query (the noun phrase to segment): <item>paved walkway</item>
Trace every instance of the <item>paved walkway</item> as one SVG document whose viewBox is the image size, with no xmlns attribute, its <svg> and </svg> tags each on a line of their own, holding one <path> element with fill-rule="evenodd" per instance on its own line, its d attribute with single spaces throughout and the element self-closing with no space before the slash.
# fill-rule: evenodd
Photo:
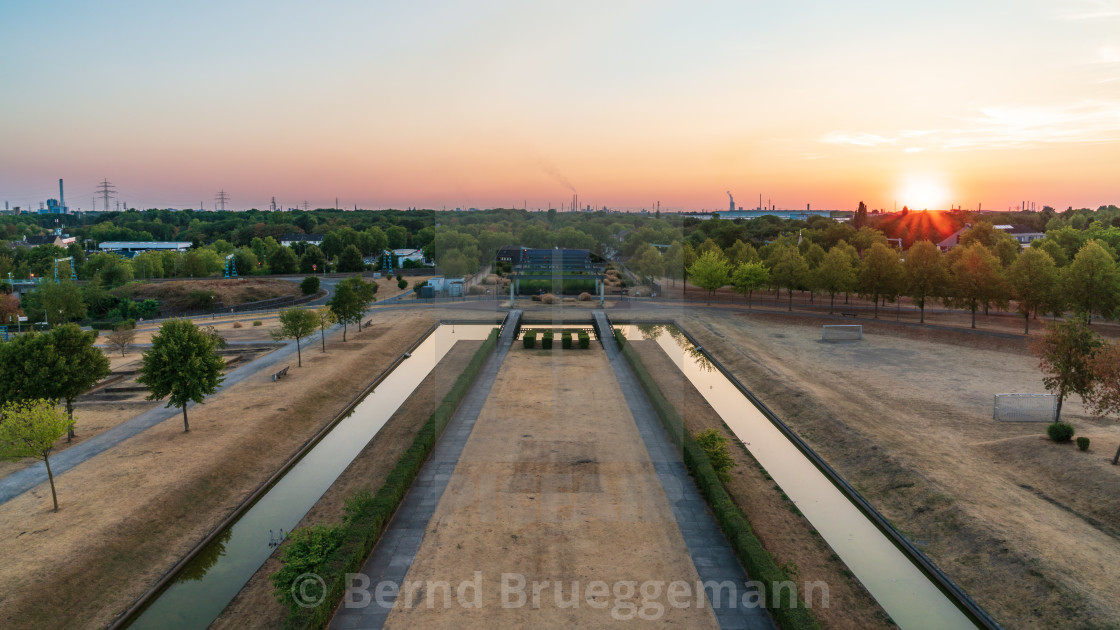
<svg viewBox="0 0 1120 630">
<path fill-rule="evenodd" d="M 398 592 L 420 547 L 426 529 L 447 486 L 464 447 L 492 387 L 499 370 L 514 340 L 512 336 L 522 312 L 514 309 L 509 314 L 495 350 L 481 370 L 472 386 L 440 437 L 430 457 L 419 473 L 361 572 L 369 577 L 371 585 L 397 584 Z M 339 607 L 329 627 L 337 629 L 381 629 L 391 611 L 395 597 L 381 599 L 390 605 L 383 607 L 376 603 L 358 608 Z"/>
<path fill-rule="evenodd" d="M 701 581 L 706 582 L 705 591 L 722 629 L 772 629 L 776 627 L 765 608 L 728 605 L 726 594 L 717 608 L 714 590 L 707 583 L 733 582 L 739 604 L 743 601 L 743 593 L 755 591 L 748 584 L 749 579 L 715 520 L 714 516 L 694 484 L 676 447 L 670 439 L 637 379 L 620 353 L 604 311 L 597 310 L 592 313 L 603 335 L 602 341 L 613 371 L 636 423 L 667 496 Z"/>
</svg>

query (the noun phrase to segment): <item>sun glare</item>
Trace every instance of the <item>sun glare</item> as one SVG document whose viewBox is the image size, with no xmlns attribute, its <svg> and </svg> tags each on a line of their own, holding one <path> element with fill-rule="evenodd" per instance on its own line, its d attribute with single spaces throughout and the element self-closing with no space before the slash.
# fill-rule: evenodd
<svg viewBox="0 0 1120 630">
<path fill-rule="evenodd" d="M 898 202 L 912 210 L 939 209 L 947 209 L 950 196 L 948 189 L 938 178 L 930 176 L 911 176 L 904 181 L 898 193 Z"/>
</svg>

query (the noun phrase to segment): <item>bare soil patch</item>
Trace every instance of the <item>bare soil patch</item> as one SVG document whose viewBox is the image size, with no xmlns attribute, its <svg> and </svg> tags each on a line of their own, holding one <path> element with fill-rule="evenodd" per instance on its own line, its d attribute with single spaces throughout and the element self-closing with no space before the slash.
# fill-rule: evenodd
<svg viewBox="0 0 1120 630">
<path fill-rule="evenodd" d="M 0 625 L 6 628 L 103 627 L 149 587 L 317 431 L 375 376 L 378 368 L 402 352 L 435 321 L 428 313 L 376 313 L 376 321 L 392 327 L 393 334 L 357 333 L 346 345 L 334 337 L 327 343 L 329 360 L 316 363 L 316 369 L 292 369 L 283 381 L 271 382 L 267 369 L 207 401 L 191 413 L 192 432 L 184 434 L 178 415 L 57 477 L 61 512 L 50 512 L 49 488 L 46 483 L 0 506 L 0 530 L 10 534 L 0 538 Z M 361 344 L 361 350 L 337 352 Z"/>
<path fill-rule="evenodd" d="M 1083 453 L 1042 440 L 1045 424 L 995 422 L 991 417 L 993 393 L 1044 392 L 1036 359 L 1024 350 L 1022 342 L 937 333 L 924 340 L 920 333 L 885 327 L 866 333 L 862 343 L 821 343 L 819 322 L 708 311 L 702 316 L 687 316 L 683 322 L 692 334 L 999 621 L 1009 627 L 1086 628 L 1115 627 L 1120 620 L 1120 540 L 1107 525 L 1119 523 L 1120 468 L 1110 466 L 1104 454 L 1120 440 L 1120 425 L 1088 416 L 1078 401 L 1068 401 L 1062 415 L 1084 434 L 1093 436 L 1097 452 Z"/>
<path fill-rule="evenodd" d="M 747 516 L 755 533 L 778 564 L 784 567 L 794 581 L 799 583 L 819 581 L 828 585 L 828 607 L 813 607 L 813 613 L 825 628 L 860 630 L 896 627 L 887 620 L 886 614 L 805 518 L 799 514 L 777 485 L 727 427 L 719 416 L 655 341 L 631 341 L 632 345 L 665 396 L 681 416 L 689 433 L 694 434 L 713 428 L 723 433 L 731 442 L 730 453 L 737 465 L 730 472 L 731 482 L 725 484 L 733 500 Z"/>
<path fill-rule="evenodd" d="M 583 598 L 590 581 L 600 580 L 611 586 L 621 581 L 684 580 L 694 584 L 698 577 L 658 479 L 604 353 L 596 350 L 553 353 L 515 348 L 509 353 L 434 515 L 406 581 L 463 583 L 481 571 L 481 609 L 427 605 L 423 591 L 403 592 L 386 623 L 386 628 L 594 627 L 609 625 L 617 594 L 597 598 L 606 608 L 592 608 Z M 637 627 L 717 627 L 710 607 L 667 608 L 657 621 L 630 620 Z M 548 582 L 537 607 L 501 607 L 501 574 L 523 575 L 529 594 L 533 583 Z M 578 607 L 561 608 L 553 585 L 563 585 L 562 600 L 577 592 Z"/>
<path fill-rule="evenodd" d="M 365 489 L 375 494 L 404 451 L 411 444 L 419 428 L 426 422 L 482 342 L 460 341 L 450 350 L 399 409 L 299 523 L 298 528 L 341 522 L 346 497 Z M 279 628 L 282 624 L 288 609 L 276 600 L 268 576 L 281 568 L 278 550 L 264 564 L 211 626 L 215 630 L 242 630 Z"/>
<path fill-rule="evenodd" d="M 161 311 L 165 313 L 210 308 L 205 302 L 213 295 L 212 305 L 228 306 L 281 297 L 302 295 L 298 283 L 278 278 L 240 278 L 232 279 L 216 278 L 210 279 L 184 280 L 142 283 L 129 283 L 111 292 L 119 297 L 128 297 L 135 300 L 154 299 L 161 301 Z M 206 293 L 206 300 L 201 295 Z"/>
</svg>

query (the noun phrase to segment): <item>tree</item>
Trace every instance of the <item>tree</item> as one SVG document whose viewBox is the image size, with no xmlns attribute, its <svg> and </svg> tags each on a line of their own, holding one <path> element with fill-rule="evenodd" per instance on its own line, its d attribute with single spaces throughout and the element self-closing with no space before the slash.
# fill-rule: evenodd
<svg viewBox="0 0 1120 630">
<path fill-rule="evenodd" d="M 729 261 L 732 265 L 739 265 L 749 262 L 755 262 L 760 260 L 759 254 L 751 244 L 743 242 L 742 240 L 737 239 L 728 250 L 727 254 Z"/>
<path fill-rule="evenodd" d="M 1113 343 L 1097 350 L 1091 361 L 1090 366 L 1096 381 L 1096 385 L 1091 391 L 1087 399 L 1091 411 L 1097 415 L 1120 414 L 1120 343 Z M 1120 448 L 1118 448 L 1116 454 L 1112 460 L 1113 465 L 1120 463 Z"/>
<path fill-rule="evenodd" d="M 297 347 L 297 366 L 302 367 L 300 344 L 301 339 L 311 334 L 319 326 L 319 319 L 315 312 L 299 308 L 292 308 L 279 311 L 280 329 L 270 332 L 272 339 L 279 341 L 285 339 L 295 339 Z"/>
<path fill-rule="evenodd" d="M 119 326 L 109 333 L 106 339 L 106 346 L 114 352 L 120 351 L 123 358 L 126 354 L 127 350 L 131 347 L 135 339 L 135 330 L 123 326 Z"/>
<path fill-rule="evenodd" d="M 388 241 L 388 247 L 391 249 L 401 249 L 407 247 L 408 233 L 405 227 L 398 225 L 394 225 L 385 230 Z"/>
<path fill-rule="evenodd" d="M 191 320 L 171 319 L 165 322 L 152 340 L 152 347 L 143 354 L 137 382 L 149 387 L 150 393 L 147 400 L 159 400 L 169 396 L 168 406 L 182 407 L 185 432 L 189 432 L 187 404 L 190 400 L 202 405 L 204 397 L 214 393 L 224 378 L 221 374 L 225 361 L 215 352 L 219 344 L 217 335 L 200 329 Z"/>
<path fill-rule="evenodd" d="M 835 297 L 837 293 L 849 291 L 855 284 L 855 272 L 848 254 L 844 247 L 832 246 L 815 271 L 816 286 L 830 295 L 830 315 L 833 311 Z"/>
<path fill-rule="evenodd" d="M 306 296 L 314 294 L 320 289 L 320 279 L 316 276 L 307 276 L 300 282 L 301 293 Z"/>
<path fill-rule="evenodd" d="M 363 260 L 361 253 L 355 245 L 347 245 L 338 256 L 338 271 L 343 272 L 361 272 L 364 268 Z"/>
<path fill-rule="evenodd" d="M 403 291 L 407 288 L 408 284 L 406 279 L 402 276 L 398 276 L 398 280 L 397 283 L 398 289 Z"/>
<path fill-rule="evenodd" d="M 729 283 L 729 264 L 722 251 L 717 246 L 713 249 L 709 248 L 695 260 L 688 269 L 688 273 L 695 284 L 708 291 L 708 298 L 707 303 L 711 304 L 711 297 L 715 291 Z"/>
<path fill-rule="evenodd" d="M 1032 312 L 1036 315 L 1039 309 L 1051 303 L 1055 295 L 1058 277 L 1057 267 L 1050 255 L 1040 248 L 1027 248 L 1017 258 L 1006 273 L 1011 294 L 1018 302 L 1018 310 L 1024 317 L 1024 334 L 1029 334 L 1029 323 Z"/>
<path fill-rule="evenodd" d="M 1095 312 L 1104 317 L 1110 317 L 1120 303 L 1120 282 L 1113 257 L 1099 241 L 1090 240 L 1082 246 L 1063 275 L 1063 284 L 1071 305 L 1086 318 L 1086 324 L 1091 323 L 1091 314 Z"/>
<path fill-rule="evenodd" d="M 897 295 L 902 279 L 902 272 L 897 253 L 882 243 L 876 242 L 868 249 L 863 261 L 858 280 L 859 290 L 861 294 L 874 300 L 874 317 L 877 318 L 880 297 Z"/>
<path fill-rule="evenodd" d="M 695 434 L 694 438 L 696 442 L 705 452 L 713 469 L 722 480 L 726 482 L 730 479 L 727 471 L 735 467 L 736 463 L 728 451 L 729 439 L 717 429 L 711 428 Z"/>
<path fill-rule="evenodd" d="M 783 244 L 774 249 L 769 258 L 770 264 L 769 278 L 777 284 L 780 298 L 780 288 L 787 287 L 789 296 L 788 310 L 792 312 L 792 292 L 804 279 L 809 270 L 808 264 L 796 246 L 791 244 Z"/>
<path fill-rule="evenodd" d="M 0 325 L 15 326 L 18 324 L 18 318 L 22 313 L 19 299 L 15 296 L 11 294 L 0 294 Z"/>
<path fill-rule="evenodd" d="M 680 241 L 674 240 L 666 251 L 663 256 L 664 264 L 664 274 L 672 281 L 674 288 L 676 280 L 684 278 L 685 269 L 683 248 Z"/>
<path fill-rule="evenodd" d="M 914 243 L 906 253 L 903 263 L 905 294 L 913 299 L 920 309 L 920 323 L 924 323 L 924 309 L 927 298 L 943 295 L 948 278 L 948 273 L 940 251 L 931 241 L 922 240 Z"/>
<path fill-rule="evenodd" d="M 317 273 L 321 273 L 325 271 L 326 258 L 322 250 L 314 245 L 310 245 L 305 250 L 299 260 L 299 272 L 304 274 Z"/>
<path fill-rule="evenodd" d="M 857 211 L 853 219 L 853 224 L 856 229 L 861 228 L 867 224 L 868 220 L 868 212 L 866 204 L 860 200 Z"/>
<path fill-rule="evenodd" d="M 56 326 L 64 322 L 83 318 L 86 314 L 86 306 L 82 299 L 80 290 L 74 282 L 67 280 L 57 283 L 48 282 L 41 284 L 37 291 L 39 295 L 39 303 L 46 319 L 51 326 Z"/>
<path fill-rule="evenodd" d="M 1057 394 L 1057 405 L 1054 422 L 1060 421 L 1062 405 L 1067 395 L 1078 394 L 1084 398 L 1092 392 L 1095 380 L 1092 362 L 1093 356 L 1102 343 L 1080 317 L 1074 316 L 1061 322 L 1048 324 L 1045 335 L 1032 344 L 1032 350 L 1039 358 L 1039 367 L 1044 373 L 1043 382 L 1046 389 Z"/>
<path fill-rule="evenodd" d="M 72 427 L 73 420 L 51 400 L 39 399 L 6 403 L 0 409 L 0 459 L 21 459 L 27 457 L 33 457 L 43 460 L 47 470 L 55 512 L 58 512 L 58 501 L 52 473 L 49 462 L 49 455 L 55 442 Z"/>
<path fill-rule="evenodd" d="M 765 286 L 770 280 L 768 270 L 761 261 L 744 262 L 737 266 L 731 276 L 730 281 L 738 293 L 748 295 L 748 308 L 750 308 L 753 291 Z"/>
<path fill-rule="evenodd" d="M 97 331 L 83 331 L 75 324 L 66 324 L 51 331 L 47 336 L 49 342 L 54 348 L 53 356 L 59 364 L 52 387 L 60 399 L 64 399 L 68 416 L 73 420 L 73 399 L 87 391 L 100 380 L 110 374 L 109 360 L 100 349 L 93 346 L 98 335 Z M 74 437 L 73 422 L 68 435 L 68 442 Z"/>
<path fill-rule="evenodd" d="M 664 263 L 661 254 L 651 245 L 647 243 L 642 245 L 628 264 L 641 278 L 656 278 L 660 277 L 664 269 Z"/>
<path fill-rule="evenodd" d="M 1000 273 L 1000 265 L 998 259 L 982 244 L 976 243 L 964 249 L 950 268 L 950 291 L 945 303 L 951 306 L 968 308 L 972 315 L 971 327 L 975 328 L 976 311 L 982 306 L 986 309 L 990 304 L 1005 302 L 1005 286 Z"/>
<path fill-rule="evenodd" d="M 325 330 L 333 325 L 338 320 L 329 306 L 323 306 L 315 310 L 321 334 L 322 352 L 325 352 Z"/>
<path fill-rule="evenodd" d="M 369 283 L 365 282 L 357 275 L 337 283 L 334 295 L 328 304 L 336 320 L 344 325 L 344 334 L 343 339 L 345 343 L 348 324 L 357 323 L 360 331 L 361 318 L 369 305 L 374 299 L 375 289 L 370 288 Z"/>
<path fill-rule="evenodd" d="M 276 274 L 293 274 L 297 272 L 299 266 L 299 262 L 293 250 L 288 247 L 279 246 L 268 256 L 268 263 L 271 273 Z"/>
</svg>

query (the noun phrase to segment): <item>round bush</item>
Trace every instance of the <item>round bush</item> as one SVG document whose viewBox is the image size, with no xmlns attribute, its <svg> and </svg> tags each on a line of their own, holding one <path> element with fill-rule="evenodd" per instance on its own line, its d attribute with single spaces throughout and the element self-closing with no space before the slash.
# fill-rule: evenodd
<svg viewBox="0 0 1120 630">
<path fill-rule="evenodd" d="M 555 296 L 550 293 L 545 293 L 541 298 L 541 302 L 545 304 L 553 304 L 556 300 Z"/>
<path fill-rule="evenodd" d="M 580 301 L 590 301 L 591 299 L 591 294 L 587 292 L 583 292 L 579 294 L 578 299 Z"/>
<path fill-rule="evenodd" d="M 1051 440 L 1058 442 L 1069 442 L 1074 434 L 1074 429 L 1071 424 L 1060 422 L 1056 422 L 1049 425 L 1047 429 L 1047 433 Z"/>
<path fill-rule="evenodd" d="M 1081 451 L 1087 451 L 1090 445 L 1090 438 L 1086 437 L 1078 437 L 1076 440 L 1076 444 Z"/>
<path fill-rule="evenodd" d="M 301 291 L 303 295 L 311 295 L 317 292 L 320 286 L 320 281 L 318 277 L 314 276 L 309 276 L 304 278 L 304 279 L 300 284 Z"/>
<path fill-rule="evenodd" d="M 232 328 L 240 328 L 243 326 L 241 322 L 239 321 L 235 321 L 232 326 Z"/>
<path fill-rule="evenodd" d="M 262 326 L 263 324 L 264 323 L 260 320 L 255 320 L 252 322 L 252 326 L 256 327 L 257 326 Z"/>
</svg>

